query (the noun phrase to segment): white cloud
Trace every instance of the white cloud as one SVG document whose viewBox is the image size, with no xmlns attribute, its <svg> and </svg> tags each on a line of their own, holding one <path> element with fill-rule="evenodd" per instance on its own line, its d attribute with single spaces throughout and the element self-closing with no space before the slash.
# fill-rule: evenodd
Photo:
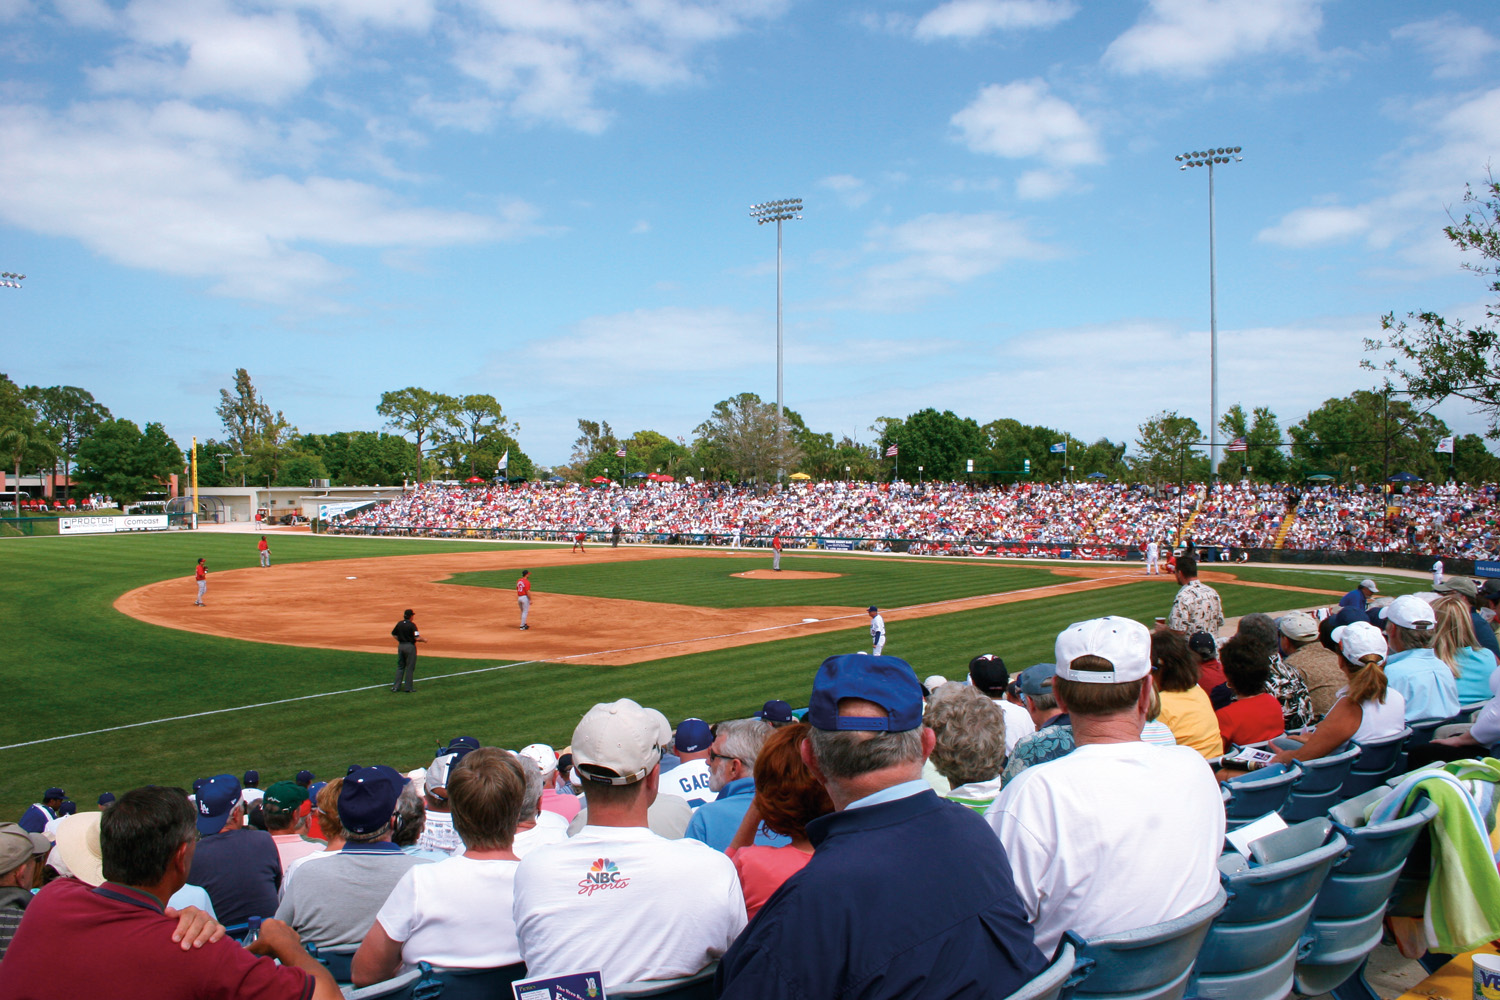
<svg viewBox="0 0 1500 1000">
<path fill-rule="evenodd" d="M 1078 7 L 1070 0 L 948 0 L 922 17 L 915 26 L 914 35 L 923 40 L 978 37 L 995 31 L 1050 28 L 1072 17 Z"/>
<path fill-rule="evenodd" d="M 1148 9 L 1138 22 L 1112 42 L 1103 56 L 1105 66 L 1125 74 L 1155 73 L 1192 78 L 1207 76 L 1224 64 L 1243 57 L 1313 49 L 1322 21 L 1321 0 L 1149 0 Z"/>
<path fill-rule="evenodd" d="M 642 235 L 650 232 L 652 227 L 647 220 L 642 219 L 636 221 L 629 231 L 633 235 Z"/>
<path fill-rule="evenodd" d="M 212 281 L 214 292 L 247 299 L 328 307 L 324 297 L 346 275 L 317 248 L 414 249 L 514 239 L 540 233 L 535 209 L 520 201 L 501 204 L 488 215 L 405 206 L 387 191 L 365 183 L 318 175 L 297 178 L 253 169 L 248 163 L 285 144 L 289 131 L 226 112 L 207 112 L 186 104 L 167 104 L 152 112 L 124 101 L 75 106 L 62 117 L 29 105 L 0 109 L 0 219 L 39 233 L 70 238 L 121 264 Z"/>
<path fill-rule="evenodd" d="M 1437 78 L 1465 79 L 1481 71 L 1485 60 L 1500 50 L 1500 41 L 1480 27 L 1468 23 L 1454 13 L 1446 13 L 1436 18 L 1403 26 L 1392 31 L 1392 37 L 1399 40 L 1409 40 L 1434 62 L 1433 76 Z"/>
<path fill-rule="evenodd" d="M 1022 174 L 1016 181 L 1016 196 L 1023 200 L 1047 200 L 1068 192 L 1076 187 L 1073 175 L 1069 171 L 1050 170 L 1032 170 Z"/>
<path fill-rule="evenodd" d="M 951 122 L 959 131 L 961 141 L 972 151 L 1014 159 L 1038 157 L 1051 165 L 1064 167 L 1103 162 L 1096 130 L 1071 104 L 1051 94 L 1046 83 L 1039 79 L 984 86 L 974 101 L 953 116 Z"/>
<path fill-rule="evenodd" d="M 994 212 L 969 214 L 949 213 L 923 215 L 895 226 L 879 226 L 871 230 L 864 250 L 869 257 L 888 258 L 867 268 L 861 276 L 859 293 L 844 306 L 865 309 L 897 309 L 910 307 L 922 299 L 997 271 L 1012 261 L 1050 259 L 1059 255 L 1058 249 L 1034 239 L 1024 222 Z"/>
<path fill-rule="evenodd" d="M 865 181 L 852 175 L 842 174 L 826 177 L 818 182 L 819 186 L 833 192 L 844 205 L 853 208 L 861 207 L 869 201 L 873 193 Z"/>
<path fill-rule="evenodd" d="M 1256 236 L 1259 240 L 1291 247 L 1309 247 L 1344 242 L 1369 231 L 1370 223 L 1366 209 L 1335 206 L 1296 209 L 1284 216 L 1276 225 L 1263 230 Z"/>
</svg>

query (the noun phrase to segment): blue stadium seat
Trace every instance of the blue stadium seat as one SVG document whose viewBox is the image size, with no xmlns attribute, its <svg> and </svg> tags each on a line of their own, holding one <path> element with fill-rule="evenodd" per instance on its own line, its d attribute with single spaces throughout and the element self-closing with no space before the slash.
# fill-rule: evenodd
<svg viewBox="0 0 1500 1000">
<path fill-rule="evenodd" d="M 1365 811 L 1388 792 L 1383 787 L 1329 810 L 1334 826 L 1349 843 L 1348 855 L 1333 869 L 1315 901 L 1310 929 L 1311 946 L 1296 965 L 1296 988 L 1307 995 L 1334 992 L 1342 997 L 1374 996 L 1363 979 L 1362 968 L 1370 953 L 1382 941 L 1383 919 L 1407 858 L 1420 833 L 1437 814 L 1436 804 L 1426 800 L 1409 816 L 1369 826 L 1364 819 Z"/>
<path fill-rule="evenodd" d="M 356 944 L 320 947 L 310 942 L 303 942 L 305 949 L 329 970 L 340 985 L 346 985 L 352 982 L 351 962 L 360 945 Z"/>
<path fill-rule="evenodd" d="M 1319 889 L 1348 846 L 1341 834 L 1331 832 L 1332 825 L 1327 818 L 1310 820 L 1255 842 L 1251 852 L 1268 859 L 1256 867 L 1238 855 L 1228 855 L 1221 864 L 1221 880 L 1228 895 L 1228 904 L 1213 922 L 1198 956 L 1191 989 L 1194 995 L 1209 1000 L 1281 1000 L 1291 992 L 1294 968 Z M 1256 850 L 1263 847 L 1283 850 Z"/>
<path fill-rule="evenodd" d="M 433 1000 L 444 995 L 442 982 L 435 976 L 432 967 L 423 961 L 417 967 L 388 980 L 362 988 L 345 990 L 345 1000 Z"/>
<path fill-rule="evenodd" d="M 1406 749 L 1424 745 L 1430 742 L 1436 730 L 1441 726 L 1453 721 L 1465 721 L 1461 718 L 1431 718 L 1410 721 L 1409 726 L 1411 733 L 1406 742 Z"/>
<path fill-rule="evenodd" d="M 1341 797 L 1345 799 L 1353 798 L 1385 784 L 1386 780 L 1403 769 L 1405 758 L 1405 742 L 1411 735 L 1411 728 L 1406 728 L 1396 735 L 1383 739 L 1357 743 L 1362 753 L 1345 779 L 1341 791 Z"/>
<path fill-rule="evenodd" d="M 442 985 L 441 994 L 442 1000 L 513 1000 L 512 982 L 526 978 L 526 968 L 524 963 L 516 963 L 508 966 L 475 969 L 437 968 L 432 970 Z"/>
<path fill-rule="evenodd" d="M 1362 752 L 1359 746 L 1351 744 L 1340 751 L 1314 760 L 1302 761 L 1303 775 L 1292 786 L 1288 800 L 1279 812 L 1288 823 L 1295 823 L 1323 816 L 1327 810 L 1339 801 L 1342 785 Z"/>
<path fill-rule="evenodd" d="M 1287 766 L 1276 764 L 1230 779 L 1222 784 L 1231 793 L 1226 809 L 1228 828 L 1232 830 L 1282 808 L 1290 794 L 1291 786 L 1301 777 L 1302 769 L 1297 763 Z"/>
<path fill-rule="evenodd" d="M 1062 993 L 1063 1000 L 1181 1000 L 1193 965 L 1213 919 L 1225 906 L 1228 897 L 1221 887 L 1213 900 L 1179 918 L 1133 931 L 1086 940 L 1069 931 L 1065 939 L 1078 950 L 1075 968 Z"/>
<path fill-rule="evenodd" d="M 1076 950 L 1072 943 L 1065 940 L 1060 946 L 1050 965 L 1032 980 L 1010 995 L 1004 1000 L 1058 1000 L 1075 968 Z M 1081 978 L 1074 982 L 1082 982 Z"/>
<path fill-rule="evenodd" d="M 670 979 L 638 982 L 605 987 L 605 996 L 612 998 L 656 998 L 660 1000 L 713 1000 L 714 992 L 713 985 L 718 963 L 714 962 L 694 975 Z"/>
</svg>

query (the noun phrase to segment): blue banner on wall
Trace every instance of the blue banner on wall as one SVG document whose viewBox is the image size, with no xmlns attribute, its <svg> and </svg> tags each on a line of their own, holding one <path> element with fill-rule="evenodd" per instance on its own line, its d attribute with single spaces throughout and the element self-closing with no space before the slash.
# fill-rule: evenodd
<svg viewBox="0 0 1500 1000">
<path fill-rule="evenodd" d="M 1500 561 L 1490 561 L 1480 560 L 1475 562 L 1475 575 L 1488 578 L 1500 578 Z"/>
</svg>

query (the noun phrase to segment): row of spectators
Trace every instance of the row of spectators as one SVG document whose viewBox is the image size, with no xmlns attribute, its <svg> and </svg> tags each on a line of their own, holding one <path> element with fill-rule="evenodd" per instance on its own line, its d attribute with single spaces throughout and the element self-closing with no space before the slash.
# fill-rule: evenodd
<svg viewBox="0 0 1500 1000">
<path fill-rule="evenodd" d="M 973 658 L 964 679 L 919 678 L 905 660 L 860 654 L 831 657 L 816 670 L 805 715 L 773 700 L 752 718 L 678 723 L 627 698 L 596 705 L 579 721 L 563 754 L 539 743 L 514 752 L 456 736 L 423 769 L 359 766 L 323 785 L 308 771 L 260 790 L 258 773 L 213 775 L 188 789 L 136 788 L 99 811 L 54 817 L 55 788 L 22 819 L 44 833 L 0 825 L 0 996 L 25 998 L 96 992 L 113 996 L 339 997 L 334 977 L 305 950 L 351 951 L 354 985 L 383 982 L 420 963 L 538 978 L 598 970 L 605 986 L 690 975 L 718 961 L 716 992 L 724 997 L 1007 995 L 1042 969 L 1067 930 L 1092 938 L 1183 916 L 1215 896 L 1226 821 L 1211 761 L 1233 744 L 1292 737 L 1276 748 L 1293 760 L 1396 732 L 1423 713 L 1457 710 L 1462 686 L 1493 692 L 1500 669 L 1473 629 L 1495 602 L 1461 577 L 1442 581 L 1443 593 L 1385 601 L 1370 581 L 1321 614 L 1247 615 L 1221 646 L 1222 608 L 1187 556 L 1175 568 L 1182 590 L 1157 631 L 1111 616 L 1070 626 L 1056 638 L 1054 661 L 1013 673 L 993 654 Z M 1492 698 L 1468 736 L 1444 749 L 1456 756 L 1483 755 L 1500 734 Z M 261 921 L 247 948 L 224 939 L 222 925 Z"/>
<path fill-rule="evenodd" d="M 873 545 L 900 539 L 918 541 L 927 552 L 945 547 L 976 551 L 1018 543 L 1088 550 L 1093 547 L 1142 548 L 1149 540 L 1174 541 L 1180 526 L 1192 518 L 1191 535 L 1198 546 L 1272 547 L 1288 514 L 1294 516 L 1283 545 L 1290 548 L 1419 552 L 1471 558 L 1493 558 L 1500 550 L 1495 487 L 1402 487 L 1388 494 L 1368 489 L 1321 486 L 1303 491 L 1286 485 L 1222 484 L 1211 490 L 1194 483 L 1182 492 L 1115 483 L 1023 483 L 1008 487 L 975 487 L 958 483 L 897 484 L 818 482 L 766 491 L 720 483 L 650 483 L 628 489 L 539 483 L 478 488 L 424 483 L 396 499 L 335 521 L 332 531 L 359 532 L 399 529 L 436 533 L 481 530 L 610 535 L 617 528 L 627 541 L 646 536 L 708 537 L 725 544 L 765 544 L 769 537 L 866 539 Z"/>
</svg>

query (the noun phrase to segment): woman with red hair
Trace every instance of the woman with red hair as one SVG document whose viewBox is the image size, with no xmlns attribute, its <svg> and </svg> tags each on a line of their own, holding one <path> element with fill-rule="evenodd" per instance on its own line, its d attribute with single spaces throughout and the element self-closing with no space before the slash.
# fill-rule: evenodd
<svg viewBox="0 0 1500 1000">
<path fill-rule="evenodd" d="M 726 852 L 739 874 L 748 916 L 751 920 L 781 884 L 806 865 L 814 850 L 806 832 L 806 824 L 834 809 L 823 785 L 813 776 L 802 759 L 800 749 L 810 727 L 805 723 L 797 723 L 776 729 L 763 745 L 754 767 L 755 796 Z M 792 844 L 778 848 L 753 844 L 756 829 L 760 826 L 790 838 Z"/>
</svg>

